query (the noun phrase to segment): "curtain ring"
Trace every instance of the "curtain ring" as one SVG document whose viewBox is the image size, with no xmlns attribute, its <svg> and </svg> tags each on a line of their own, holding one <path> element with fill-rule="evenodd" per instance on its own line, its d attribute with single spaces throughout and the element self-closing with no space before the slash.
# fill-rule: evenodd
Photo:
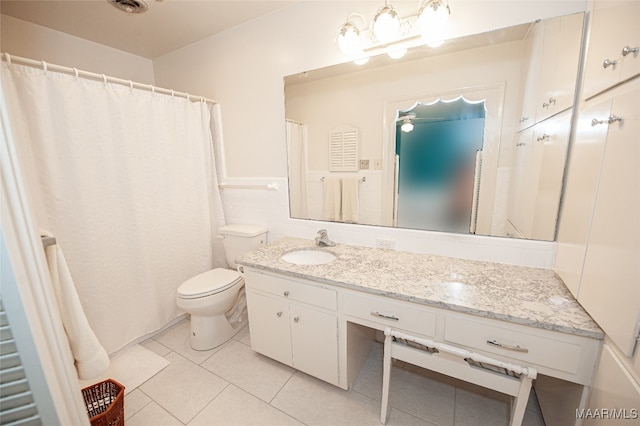
<svg viewBox="0 0 640 426">
<path fill-rule="evenodd" d="M 155 88 L 152 84 L 150 87 L 151 87 L 152 94 L 155 94 Z"/>
<path fill-rule="evenodd" d="M 201 103 L 205 103 L 204 97 L 201 96 L 200 99 Z"/>
<path fill-rule="evenodd" d="M 132 91 L 134 87 L 133 84 L 132 80 L 129 80 L 130 91 L 131 89 Z"/>
<path fill-rule="evenodd" d="M 79 72 L 77 68 L 73 68 L 74 74 L 76 79 L 80 78 L 79 77 Z"/>
<path fill-rule="evenodd" d="M 47 63 L 44 61 L 42 61 L 42 65 L 45 75 L 47 74 L 48 68 Z"/>
<path fill-rule="evenodd" d="M 106 84 L 107 82 L 107 78 L 105 74 L 101 74 L 101 75 L 103 79 L 103 83 Z"/>
<path fill-rule="evenodd" d="M 186 93 L 186 97 L 188 101 L 190 101 L 190 97 L 189 93 Z"/>
<path fill-rule="evenodd" d="M 5 55 L 8 66 L 11 66 L 11 57 L 9 53 L 5 53 Z"/>
<path fill-rule="evenodd" d="M 175 92 L 174 91 L 172 88 L 171 92 L 171 96 L 174 97 Z"/>
</svg>

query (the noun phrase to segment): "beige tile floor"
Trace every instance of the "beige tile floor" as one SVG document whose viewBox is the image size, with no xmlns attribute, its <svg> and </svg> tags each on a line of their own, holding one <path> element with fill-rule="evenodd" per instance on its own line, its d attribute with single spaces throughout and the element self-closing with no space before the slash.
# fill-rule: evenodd
<svg viewBox="0 0 640 426">
<path fill-rule="evenodd" d="M 142 343 L 145 347 L 168 359 L 171 364 L 125 397 L 125 416 L 127 426 L 202 425 L 379 425 L 382 371 L 382 344 L 375 344 L 351 391 L 345 391 L 251 351 L 248 326 L 223 346 L 210 351 L 194 351 L 188 346 L 189 320 L 184 321 Z M 392 373 L 389 425 L 498 426 L 508 424 L 508 403 L 504 396 L 478 387 L 434 374 L 424 370 L 397 362 Z M 545 426 L 534 393 L 532 391 L 523 424 L 527 426 Z"/>
</svg>

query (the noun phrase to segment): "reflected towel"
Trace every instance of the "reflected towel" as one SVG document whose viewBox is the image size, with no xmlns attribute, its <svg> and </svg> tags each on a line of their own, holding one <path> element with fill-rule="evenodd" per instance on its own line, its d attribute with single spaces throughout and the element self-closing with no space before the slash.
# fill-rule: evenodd
<svg viewBox="0 0 640 426">
<path fill-rule="evenodd" d="M 46 257 L 53 287 L 57 300 L 64 328 L 68 338 L 71 351 L 75 360 L 75 365 L 79 379 L 83 380 L 92 378 L 101 374 L 109 367 L 110 360 L 105 350 L 96 337 L 87 320 L 65 259 L 59 244 L 54 244 L 46 248 Z"/>
<path fill-rule="evenodd" d="M 341 210 L 341 218 L 343 222 L 358 222 L 359 218 L 359 187 L 360 177 L 348 177 L 342 179 Z"/>
<path fill-rule="evenodd" d="M 341 196 L 340 179 L 332 176 L 328 176 L 324 178 L 324 220 L 339 221 L 341 217 Z"/>
</svg>

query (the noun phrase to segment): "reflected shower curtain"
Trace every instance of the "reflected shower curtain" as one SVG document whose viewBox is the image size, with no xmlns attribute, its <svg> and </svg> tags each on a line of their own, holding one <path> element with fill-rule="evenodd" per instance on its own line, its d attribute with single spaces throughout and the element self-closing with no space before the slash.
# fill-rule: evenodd
<svg viewBox="0 0 640 426">
<path fill-rule="evenodd" d="M 61 244 L 90 325 L 109 354 L 145 335 L 158 330 L 179 315 L 176 305 L 176 289 L 185 279 L 224 263 L 221 249 L 214 247 L 218 227 L 224 223 L 215 169 L 210 126 L 210 108 L 204 103 L 193 103 L 185 99 L 23 66 L 3 63 L 2 86 L 8 106 L 16 147 L 37 227 L 51 232 Z"/>
<path fill-rule="evenodd" d="M 287 119 L 286 124 L 286 131 L 288 154 L 289 180 L 291 217 L 298 218 L 308 218 L 307 199 L 307 179 L 306 175 L 307 165 L 307 126 Z"/>
</svg>

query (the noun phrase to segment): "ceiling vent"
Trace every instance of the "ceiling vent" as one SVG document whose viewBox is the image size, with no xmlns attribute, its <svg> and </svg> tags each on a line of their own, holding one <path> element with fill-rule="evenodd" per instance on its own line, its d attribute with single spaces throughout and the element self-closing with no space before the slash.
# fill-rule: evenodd
<svg viewBox="0 0 640 426">
<path fill-rule="evenodd" d="M 142 0 L 108 0 L 109 3 L 118 9 L 123 11 L 129 14 L 134 14 L 146 12 L 148 9 L 148 5 Z"/>
</svg>

